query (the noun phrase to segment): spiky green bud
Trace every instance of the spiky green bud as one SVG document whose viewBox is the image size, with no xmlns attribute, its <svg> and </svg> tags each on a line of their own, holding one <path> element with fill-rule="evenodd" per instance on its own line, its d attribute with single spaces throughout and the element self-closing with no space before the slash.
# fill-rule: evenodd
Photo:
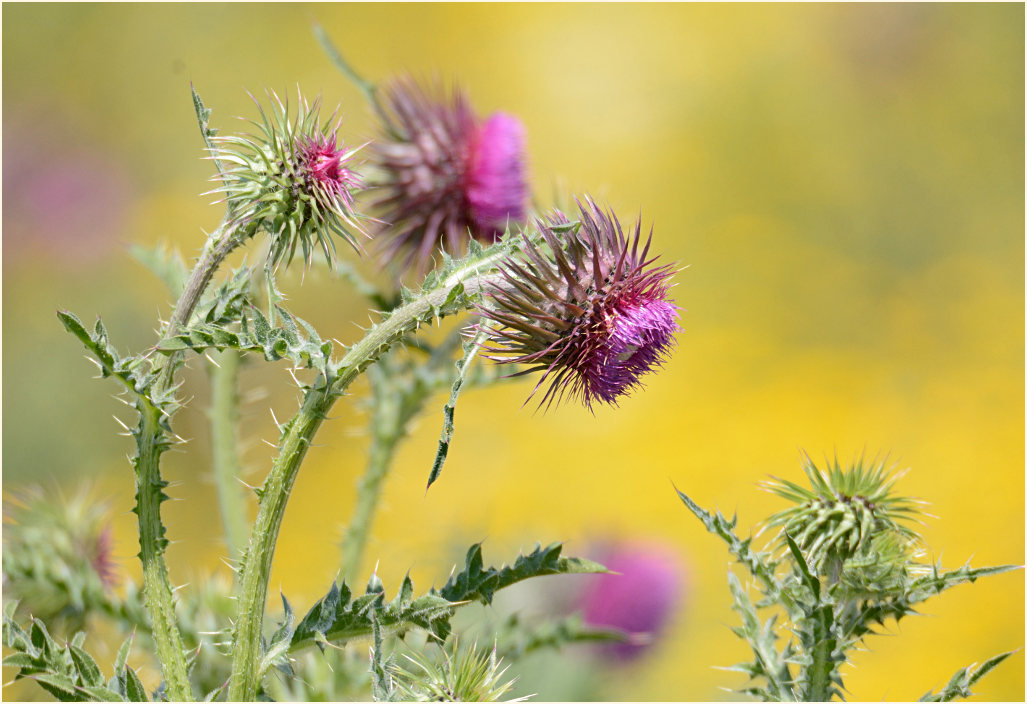
<svg viewBox="0 0 1027 704">
<path fill-rule="evenodd" d="M 866 463 L 862 458 L 845 469 L 836 460 L 828 464 L 827 472 L 818 469 L 808 456 L 803 457 L 803 469 L 810 481 L 810 489 L 777 477 L 763 485 L 765 489 L 797 504 L 768 518 L 767 525 L 781 527 L 782 546 L 785 534 L 790 536 L 802 552 L 811 570 L 818 574 L 853 581 L 853 585 L 873 590 L 901 576 L 896 570 L 908 564 L 919 536 L 905 522 L 918 518 L 918 501 L 893 494 L 893 486 L 899 477 L 890 473 L 887 465 L 877 460 Z"/>
<path fill-rule="evenodd" d="M 261 228 L 272 237 L 269 259 L 275 267 L 284 260 L 288 265 L 299 248 L 308 267 L 314 250 L 319 245 L 330 265 L 337 255 L 332 235 L 340 237 L 356 249 L 361 249 L 356 235 L 365 235 L 353 206 L 354 195 L 363 185 L 360 176 L 352 170 L 350 163 L 359 148 L 338 148 L 335 134 L 340 122 L 334 113 L 324 124 L 320 123 L 320 97 L 310 103 L 298 92 L 296 116 L 291 116 L 290 106 L 269 90 L 270 114 L 256 101 L 261 120 L 252 122 L 260 131 L 255 135 L 233 135 L 213 138 L 212 157 L 222 164 L 221 185 L 211 192 L 223 193 L 236 219 L 247 224 L 255 232 Z"/>
</svg>

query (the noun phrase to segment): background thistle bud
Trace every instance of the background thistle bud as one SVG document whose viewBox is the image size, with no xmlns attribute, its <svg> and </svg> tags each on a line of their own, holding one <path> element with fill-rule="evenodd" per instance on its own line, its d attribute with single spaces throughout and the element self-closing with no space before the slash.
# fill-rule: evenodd
<svg viewBox="0 0 1027 704">
<path fill-rule="evenodd" d="M 568 392 L 590 409 L 595 400 L 611 404 L 641 385 L 640 377 L 662 364 L 673 343 L 674 333 L 678 330 L 676 306 L 666 297 L 673 265 L 652 266 L 656 257 L 648 259 L 652 231 L 640 251 L 641 225 L 636 221 L 633 234 L 626 236 L 613 212 L 603 213 L 589 198 L 579 203 L 580 227 L 572 227 L 561 213 L 537 222 L 548 252 L 541 250 L 526 238 L 524 261 L 508 261 L 501 269 L 502 280 L 488 291 L 490 303 L 481 310 L 483 318 L 500 325 L 486 325 L 490 337 L 485 356 L 498 362 L 529 365 L 523 373 L 541 370 L 543 374 L 531 395 L 548 379 L 549 385 L 539 405 L 548 405 Z"/>
<path fill-rule="evenodd" d="M 409 77 L 396 80 L 386 93 L 392 127 L 382 139 L 369 147 L 373 164 L 380 170 L 380 181 L 373 185 L 377 214 L 392 226 L 387 240 L 382 241 L 386 258 L 400 257 L 401 266 L 424 270 L 432 254 L 444 244 L 450 251 L 457 252 L 470 236 L 489 243 L 504 233 L 508 222 L 518 223 L 524 220 L 528 195 L 524 164 L 524 130 L 519 120 L 505 113 L 495 113 L 483 122 L 476 117 L 464 94 L 457 88 L 448 97 L 438 84 L 425 88 Z"/>
<path fill-rule="evenodd" d="M 259 135 L 237 135 L 213 138 L 216 145 L 212 156 L 224 164 L 221 186 L 212 192 L 224 193 L 238 220 L 249 222 L 253 232 L 262 228 L 272 236 L 269 258 L 276 267 L 284 258 L 288 265 L 299 248 L 308 266 L 316 246 L 320 246 L 330 265 L 336 254 L 332 233 L 359 250 L 356 233 L 364 233 L 353 207 L 353 194 L 362 187 L 362 179 L 352 169 L 350 163 L 358 148 L 345 149 L 335 140 L 339 122 L 334 115 L 323 125 L 319 124 L 320 97 L 309 104 L 299 92 L 297 114 L 292 118 L 288 105 L 273 92 L 269 92 L 270 115 L 257 103 L 262 121 L 252 123 L 260 129 Z"/>
</svg>

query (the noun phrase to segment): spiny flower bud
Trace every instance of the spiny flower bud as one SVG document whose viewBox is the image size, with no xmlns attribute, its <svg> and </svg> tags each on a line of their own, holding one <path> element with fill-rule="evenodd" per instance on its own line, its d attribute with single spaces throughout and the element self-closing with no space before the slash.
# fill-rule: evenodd
<svg viewBox="0 0 1027 704">
<path fill-rule="evenodd" d="M 531 395 L 548 379 L 549 385 L 539 405 L 549 406 L 568 392 L 590 409 L 596 400 L 616 406 L 618 399 L 641 385 L 640 377 L 663 364 L 678 329 L 677 308 L 667 297 L 673 265 L 651 266 L 657 257 L 648 259 L 652 230 L 640 251 L 641 225 L 637 221 L 632 235 L 626 236 L 613 212 L 603 213 L 589 198 L 579 203 L 580 227 L 572 226 L 561 213 L 537 222 L 548 251 L 537 248 L 525 234 L 525 260 L 510 260 L 501 266 L 501 281 L 487 290 L 489 303 L 481 309 L 483 327 L 490 336 L 483 355 L 498 362 L 529 365 L 521 374 L 541 370 L 543 374 Z"/>
<path fill-rule="evenodd" d="M 898 477 L 890 475 L 884 462 L 865 462 L 862 458 L 845 469 L 835 459 L 825 472 L 819 469 L 808 456 L 803 456 L 803 469 L 812 486 L 806 488 L 787 480 L 775 478 L 763 485 L 766 490 L 793 501 L 795 505 L 772 516 L 767 525 L 781 527 L 782 551 L 786 534 L 794 541 L 814 573 L 839 579 L 847 567 L 863 568 L 868 556 L 886 573 L 882 560 L 886 558 L 901 567 L 909 560 L 908 553 L 919 537 L 904 521 L 918 518 L 917 501 L 893 494 L 892 489 Z"/>
<path fill-rule="evenodd" d="M 359 148 L 346 149 L 337 143 L 335 132 L 340 124 L 334 115 L 323 125 L 319 124 L 320 98 L 310 104 L 299 93 L 297 115 L 292 117 L 288 106 L 273 92 L 268 92 L 271 105 L 270 117 L 257 102 L 262 121 L 252 123 L 260 129 L 259 135 L 214 137 L 213 157 L 225 166 L 221 186 L 211 192 L 224 193 L 237 219 L 268 232 L 272 239 L 269 257 L 276 267 L 283 259 L 288 265 L 299 247 L 308 266 L 316 246 L 320 246 L 329 264 L 335 260 L 335 246 L 332 233 L 359 250 L 356 233 L 364 234 L 353 207 L 353 193 L 362 187 L 362 180 L 348 165 Z"/>
<path fill-rule="evenodd" d="M 389 260 L 399 257 L 401 266 L 423 271 L 431 257 L 443 244 L 452 252 L 458 252 L 469 236 L 489 243 L 503 234 L 508 224 L 524 220 L 528 194 L 524 164 L 524 130 L 519 120 L 505 113 L 495 113 L 482 123 L 475 115 L 464 94 L 456 88 L 448 98 L 437 83 L 428 89 L 409 78 L 396 80 L 387 91 L 389 113 L 384 137 L 370 146 L 371 161 L 381 172 L 381 181 L 371 186 L 377 197 L 372 206 L 390 227 L 388 238 L 383 240 L 384 254 Z"/>
</svg>

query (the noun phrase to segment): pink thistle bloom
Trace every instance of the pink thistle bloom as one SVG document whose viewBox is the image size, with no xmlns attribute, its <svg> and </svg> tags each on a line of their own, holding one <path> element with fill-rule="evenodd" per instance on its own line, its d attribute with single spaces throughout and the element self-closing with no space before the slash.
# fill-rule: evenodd
<svg viewBox="0 0 1027 704">
<path fill-rule="evenodd" d="M 402 266 L 424 271 L 432 254 L 444 245 L 456 253 L 470 237 L 490 243 L 503 234 L 508 224 L 524 220 L 528 194 L 524 161 L 525 130 L 514 116 L 497 112 L 482 123 L 475 115 L 464 94 L 456 88 L 448 97 L 438 84 L 427 89 L 408 77 L 394 81 L 387 94 L 389 110 L 387 136 L 370 146 L 371 162 L 381 170 L 381 180 L 371 186 L 377 197 L 373 204 L 382 220 L 392 225 L 383 249 L 387 259 L 399 258 Z"/>
<path fill-rule="evenodd" d="M 548 406 L 568 393 L 582 401 L 590 410 L 596 401 L 617 405 L 619 398 L 642 386 L 641 376 L 662 366 L 674 342 L 674 335 L 679 329 L 677 308 L 667 297 L 673 265 L 652 266 L 657 257 L 648 258 L 652 232 L 641 248 L 641 225 L 636 221 L 633 234 L 626 236 L 613 213 L 604 213 L 589 199 L 579 205 L 581 226 L 577 229 L 560 213 L 537 222 L 548 252 L 537 247 L 525 236 L 524 260 L 510 260 L 501 266 L 502 281 L 489 289 L 489 303 L 480 310 L 489 336 L 485 356 L 497 362 L 528 365 L 520 374 L 543 371 L 532 395 L 548 380 L 550 384 L 539 405 Z"/>
<path fill-rule="evenodd" d="M 627 642 L 603 645 L 601 652 L 621 661 L 634 660 L 649 647 L 667 626 L 683 595 L 684 581 L 680 561 L 675 554 L 658 545 L 638 543 L 617 545 L 609 548 L 598 558 L 612 573 L 591 577 L 580 598 L 584 622 L 590 626 L 615 628 L 635 637 Z"/>
<path fill-rule="evenodd" d="M 348 212 L 353 210 L 353 193 L 363 187 L 362 178 L 346 165 L 352 158 L 353 152 L 342 149 L 336 149 L 336 136 L 332 134 L 328 136 L 318 133 L 312 137 L 301 139 L 299 145 L 299 157 L 305 171 L 308 192 L 316 198 L 322 207 Z"/>
</svg>

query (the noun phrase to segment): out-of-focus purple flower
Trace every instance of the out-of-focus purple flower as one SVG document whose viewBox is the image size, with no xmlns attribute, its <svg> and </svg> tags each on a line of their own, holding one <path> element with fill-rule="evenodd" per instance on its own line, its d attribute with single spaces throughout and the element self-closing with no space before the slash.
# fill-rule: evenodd
<svg viewBox="0 0 1027 704">
<path fill-rule="evenodd" d="M 387 238 L 382 239 L 383 255 L 389 260 L 398 258 L 400 266 L 424 271 L 432 255 L 444 244 L 451 252 L 458 252 L 469 236 L 489 243 L 504 233 L 507 223 L 518 223 L 524 219 L 528 194 L 524 164 L 525 136 L 522 124 L 513 116 L 497 112 L 481 123 L 463 93 L 455 88 L 449 96 L 438 83 L 426 87 L 408 77 L 395 80 L 386 92 L 389 113 L 382 138 L 370 145 L 371 162 L 380 170 L 380 180 L 372 186 L 375 196 L 372 206 L 389 226 Z"/>
<path fill-rule="evenodd" d="M 631 660 L 642 654 L 664 630 L 682 600 L 685 586 L 683 571 L 677 555 L 663 546 L 640 542 L 613 545 L 606 548 L 596 559 L 610 570 L 620 574 L 604 574 L 591 577 L 581 596 L 581 605 L 584 623 L 597 627 L 612 627 L 636 636 L 631 642 L 604 644 L 599 651 L 621 661 Z"/>
<path fill-rule="evenodd" d="M 56 262 L 75 266 L 107 255 L 123 235 L 133 189 L 127 174 L 115 159 L 101 149 L 64 137 L 70 130 L 69 126 L 46 123 L 25 114 L 5 120 L 3 143 L 4 248 L 6 253 L 37 252 Z"/>
<path fill-rule="evenodd" d="M 568 392 L 590 409 L 596 400 L 616 406 L 618 399 L 641 386 L 640 377 L 662 365 L 673 344 L 674 333 L 678 331 L 677 308 L 667 297 L 673 265 L 651 266 L 657 257 L 648 258 L 651 234 L 641 247 L 641 224 L 636 221 L 633 234 L 626 237 L 613 212 L 603 213 L 590 199 L 579 205 L 580 228 L 575 232 L 562 213 L 537 222 L 548 252 L 537 247 L 525 236 L 525 259 L 507 261 L 501 268 L 503 280 L 488 291 L 490 303 L 481 308 L 483 319 L 500 325 L 482 323 L 490 338 L 484 356 L 501 363 L 516 363 L 528 366 L 521 374 L 539 370 L 543 373 L 532 394 L 548 379 L 549 386 L 539 404 L 548 406 Z"/>
</svg>

